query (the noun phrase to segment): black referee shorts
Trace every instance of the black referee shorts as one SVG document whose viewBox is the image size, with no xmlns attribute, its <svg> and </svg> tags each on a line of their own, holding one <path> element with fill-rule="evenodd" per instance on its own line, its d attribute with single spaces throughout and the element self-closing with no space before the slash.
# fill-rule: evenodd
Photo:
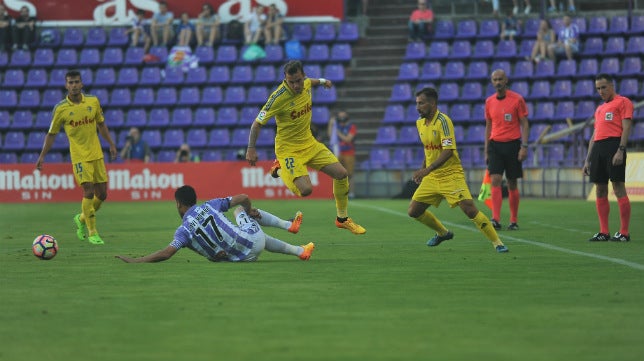
<svg viewBox="0 0 644 361">
<path fill-rule="evenodd" d="M 614 137 L 596 141 L 595 141 L 589 157 L 590 183 L 607 184 L 609 180 L 612 182 L 625 182 L 626 156 L 627 158 L 626 151 L 624 151 L 623 163 L 618 166 L 613 166 L 612 161 L 613 157 L 618 150 L 620 141 L 619 137 Z"/>
<path fill-rule="evenodd" d="M 489 141 L 487 153 L 488 161 L 487 167 L 490 174 L 505 174 L 506 179 L 515 179 L 522 178 L 523 174 L 522 163 L 518 159 L 518 155 L 521 145 L 521 139 L 508 142 L 499 142 L 491 140 Z"/>
</svg>

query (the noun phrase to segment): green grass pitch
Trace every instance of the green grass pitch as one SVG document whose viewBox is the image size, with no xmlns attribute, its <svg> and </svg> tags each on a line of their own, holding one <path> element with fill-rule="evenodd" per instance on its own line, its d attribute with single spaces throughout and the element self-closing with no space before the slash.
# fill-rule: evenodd
<svg viewBox="0 0 644 361">
<path fill-rule="evenodd" d="M 181 250 L 174 258 L 159 264 L 126 264 L 113 257 L 118 254 L 141 256 L 168 245 L 179 222 L 174 202 L 105 203 L 98 213 L 98 226 L 107 245 L 95 246 L 76 240 L 72 220 L 81 203 L 47 204 L 0 204 L 0 361 L 44 360 L 142 361 L 187 360 L 362 360 L 522 360 L 601 360 L 644 361 L 644 222 L 644 203 L 632 203 L 631 243 L 591 243 L 586 240 L 599 229 L 594 203 L 578 200 L 521 200 L 520 230 L 499 232 L 511 253 L 499 255 L 460 210 L 443 205 L 434 211 L 457 236 L 433 249 L 424 245 L 433 232 L 406 216 L 407 200 L 357 200 L 350 202 L 350 215 L 367 229 L 367 235 L 357 236 L 333 226 L 334 206 L 333 200 L 256 201 L 255 205 L 287 219 L 299 209 L 305 213 L 302 229 L 297 236 L 275 228 L 267 232 L 292 244 L 317 243 L 311 260 L 305 263 L 294 257 L 264 252 L 256 263 L 211 263 L 189 250 Z M 59 254 L 51 261 L 40 261 L 31 254 L 30 243 L 40 233 L 54 234 L 60 244 Z M 618 207 L 611 203 L 611 233 L 619 229 Z M 507 226 L 507 199 L 502 221 Z"/>
</svg>

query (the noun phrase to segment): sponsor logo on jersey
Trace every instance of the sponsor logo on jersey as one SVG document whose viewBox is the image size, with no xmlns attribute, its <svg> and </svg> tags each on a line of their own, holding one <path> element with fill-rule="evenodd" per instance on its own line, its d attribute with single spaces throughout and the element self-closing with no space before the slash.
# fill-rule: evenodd
<svg viewBox="0 0 644 361">
<path fill-rule="evenodd" d="M 453 143 L 452 138 L 444 138 L 441 143 L 443 147 L 452 146 Z"/>
<path fill-rule="evenodd" d="M 312 108 L 311 103 L 307 103 L 306 106 L 299 110 L 293 110 L 290 114 L 291 119 L 295 120 L 296 119 L 305 115 L 311 112 L 312 110 Z"/>
</svg>

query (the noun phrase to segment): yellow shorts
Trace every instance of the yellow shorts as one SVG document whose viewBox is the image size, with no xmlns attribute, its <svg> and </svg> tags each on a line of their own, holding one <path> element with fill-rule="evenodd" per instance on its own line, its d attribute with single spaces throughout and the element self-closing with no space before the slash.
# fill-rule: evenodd
<svg viewBox="0 0 644 361">
<path fill-rule="evenodd" d="M 73 172 L 78 185 L 89 182 L 96 184 L 101 183 L 107 183 L 108 179 L 105 164 L 103 159 L 92 160 L 94 161 L 85 162 L 81 162 L 72 164 L 73 168 Z"/>
<path fill-rule="evenodd" d="M 457 206 L 461 200 L 473 199 L 466 183 L 464 175 L 458 173 L 448 177 L 435 178 L 428 176 L 424 178 L 412 197 L 414 201 L 420 202 L 438 207 L 444 198 L 452 208 Z"/>
<path fill-rule="evenodd" d="M 285 185 L 294 193 L 298 195 L 297 188 L 293 181 L 299 177 L 308 175 L 308 167 L 318 170 L 328 165 L 339 162 L 337 158 L 323 143 L 317 142 L 315 144 L 303 149 L 284 149 L 276 150 L 276 157 L 280 163 L 281 167 L 280 176 Z"/>
</svg>

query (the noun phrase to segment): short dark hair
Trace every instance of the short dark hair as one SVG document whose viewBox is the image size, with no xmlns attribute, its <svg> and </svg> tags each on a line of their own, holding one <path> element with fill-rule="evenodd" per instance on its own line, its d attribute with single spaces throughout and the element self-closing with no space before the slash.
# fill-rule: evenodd
<svg viewBox="0 0 644 361">
<path fill-rule="evenodd" d="M 605 73 L 599 73 L 595 78 L 596 82 L 598 80 L 606 80 L 611 83 L 615 82 L 614 81 L 614 77 L 612 75 Z"/>
<path fill-rule="evenodd" d="M 438 101 L 438 93 L 436 89 L 431 87 L 424 87 L 424 88 L 416 92 L 415 96 L 425 95 L 428 99 L 432 99 L 436 101 Z"/>
<path fill-rule="evenodd" d="M 197 197 L 196 192 L 193 187 L 187 185 L 178 188 L 175 192 L 175 200 L 182 205 L 190 207 L 196 204 Z"/>
<path fill-rule="evenodd" d="M 65 75 L 65 79 L 67 79 L 71 77 L 80 77 L 81 75 L 81 73 L 77 70 L 69 70 Z"/>
<path fill-rule="evenodd" d="M 299 72 L 300 72 L 304 73 L 303 69 L 303 65 L 301 61 L 297 60 L 291 60 L 285 64 L 284 67 L 284 74 L 294 75 L 295 74 Z"/>
</svg>

